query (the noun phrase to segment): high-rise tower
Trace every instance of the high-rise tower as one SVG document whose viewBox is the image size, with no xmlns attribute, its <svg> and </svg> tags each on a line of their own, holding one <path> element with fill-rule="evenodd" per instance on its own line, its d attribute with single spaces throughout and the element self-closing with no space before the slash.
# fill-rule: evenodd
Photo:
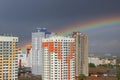
<svg viewBox="0 0 120 80">
<path fill-rule="evenodd" d="M 75 40 L 75 76 L 79 76 L 79 74 L 85 74 L 83 75 L 88 76 L 88 36 L 79 32 L 73 32 L 72 36 Z"/>
<path fill-rule="evenodd" d="M 18 37 L 6 36 L 0 36 L 0 80 L 18 80 L 18 61 L 17 58 L 18 60 L 17 51 L 18 53 L 17 49 Z"/>
<path fill-rule="evenodd" d="M 51 32 L 48 32 L 46 28 L 38 28 L 36 32 L 32 33 L 32 74 L 35 75 L 42 75 L 43 73 L 43 58 L 42 45 L 42 38 L 45 38 L 50 36 L 51 34 Z"/>
<path fill-rule="evenodd" d="M 53 37 L 42 39 L 42 46 L 43 50 L 44 62 L 43 61 L 44 65 L 44 66 L 43 70 L 44 68 L 43 72 L 44 70 L 43 80 L 75 80 L 75 59 L 74 44 L 74 38 L 65 37 L 57 36 L 53 36 Z"/>
</svg>

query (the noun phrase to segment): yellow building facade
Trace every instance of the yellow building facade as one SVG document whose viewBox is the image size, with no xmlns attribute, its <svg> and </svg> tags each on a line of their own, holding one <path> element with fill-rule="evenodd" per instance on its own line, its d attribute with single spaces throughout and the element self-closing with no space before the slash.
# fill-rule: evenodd
<svg viewBox="0 0 120 80">
<path fill-rule="evenodd" d="M 18 80 L 18 66 L 17 53 L 17 49 L 18 37 L 6 36 L 0 36 L 0 80 Z"/>
</svg>

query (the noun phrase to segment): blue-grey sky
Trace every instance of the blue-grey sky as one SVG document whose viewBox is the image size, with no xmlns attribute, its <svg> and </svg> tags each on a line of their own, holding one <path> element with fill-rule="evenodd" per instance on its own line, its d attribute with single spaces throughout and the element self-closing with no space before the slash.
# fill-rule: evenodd
<svg viewBox="0 0 120 80">
<path fill-rule="evenodd" d="M 82 22 L 89 21 L 94 18 L 94 19 L 98 19 L 101 17 L 114 16 L 118 15 L 116 16 L 120 17 L 120 0 L 0 0 L 0 33 L 3 34 L 12 34 L 19 37 L 20 41 L 20 44 L 31 39 L 31 33 L 34 32 L 37 27 L 45 27 L 50 31 L 57 31 L 60 29 L 64 29 L 66 25 L 67 26 L 73 24 L 77 22 Z M 88 34 L 89 38 L 89 52 L 92 53 L 99 54 L 108 53 L 115 54 L 115 55 L 120 53 L 120 36 L 119 38 L 120 30 L 120 26 L 118 26 L 114 29 L 103 30 L 101 33 L 93 33 L 90 31 L 84 33 L 84 34 Z"/>
</svg>

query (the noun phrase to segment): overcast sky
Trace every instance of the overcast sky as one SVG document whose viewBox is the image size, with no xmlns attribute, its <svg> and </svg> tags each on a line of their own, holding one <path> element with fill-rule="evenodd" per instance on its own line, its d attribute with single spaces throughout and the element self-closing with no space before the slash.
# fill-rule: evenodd
<svg viewBox="0 0 120 80">
<path fill-rule="evenodd" d="M 120 0 L 0 0 L 0 33 L 3 34 L 13 34 L 14 36 L 18 36 L 20 40 L 20 44 L 31 39 L 31 33 L 34 32 L 37 27 L 45 27 L 50 31 L 57 31 L 60 29 L 64 29 L 65 26 L 71 25 L 77 22 L 83 22 L 87 21 L 88 22 L 92 19 L 98 19 L 101 17 L 114 16 L 118 15 L 116 16 L 120 17 Z M 101 32 L 97 33 L 93 33 L 89 31 L 87 33 L 87 31 L 83 34 L 88 34 L 89 38 L 89 52 L 97 54 L 104 53 L 119 54 L 120 52 L 120 35 L 119 37 L 120 31 L 120 25 L 115 28 L 112 28 L 112 30 L 105 30 Z"/>
</svg>

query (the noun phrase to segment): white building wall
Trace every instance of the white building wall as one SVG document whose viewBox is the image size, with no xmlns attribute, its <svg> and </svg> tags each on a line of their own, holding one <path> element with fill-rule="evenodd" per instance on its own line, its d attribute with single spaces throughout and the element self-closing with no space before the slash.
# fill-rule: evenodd
<svg viewBox="0 0 120 80">
<path fill-rule="evenodd" d="M 26 63 L 27 61 L 26 67 L 32 67 L 32 48 L 29 52 L 28 58 L 27 56 L 26 59 Z"/>
<path fill-rule="evenodd" d="M 32 33 L 32 74 L 35 75 L 41 75 L 42 77 L 43 73 L 43 55 L 42 46 L 41 48 L 42 44 L 42 38 L 49 37 L 49 35 L 51 35 L 50 31 L 49 33 L 45 28 L 41 28 L 37 30 L 37 32 Z"/>
<path fill-rule="evenodd" d="M 97 66 L 101 64 L 102 65 L 107 64 L 116 65 L 116 59 L 112 59 L 104 58 L 100 59 L 100 57 L 93 56 L 89 56 L 88 60 L 89 58 L 89 63 L 92 63 L 96 65 Z"/>
<path fill-rule="evenodd" d="M 22 66 L 26 67 L 27 63 L 26 58 L 26 54 L 21 52 L 22 53 L 18 54 L 18 65 L 20 60 L 22 61 L 21 66 Z"/>
<path fill-rule="evenodd" d="M 42 56 L 41 43 L 41 39 L 45 36 L 44 33 L 39 32 L 37 33 L 33 33 L 32 36 L 32 74 L 37 75 L 42 75 L 43 71 L 42 73 L 43 68 L 43 64 L 42 60 L 43 62 Z"/>
<path fill-rule="evenodd" d="M 43 50 L 44 56 L 44 73 L 43 80 L 74 80 L 75 78 L 75 67 L 74 56 L 75 56 L 73 52 L 73 57 L 70 61 L 70 79 L 68 79 L 68 65 L 66 61 L 67 61 L 67 58 L 70 52 L 70 42 L 74 42 L 74 39 L 72 38 L 68 38 L 64 37 L 54 36 L 55 37 L 45 38 L 47 39 L 42 39 L 42 42 L 57 42 L 55 43 L 60 42 L 61 44 L 61 48 L 62 60 L 58 59 L 58 54 L 54 52 L 49 53 L 48 50 L 48 49 L 46 46 Z M 54 47 L 58 47 L 58 45 L 54 44 Z"/>
<path fill-rule="evenodd" d="M 99 57 L 95 57 L 93 56 L 88 58 L 90 64 L 91 63 L 92 63 L 96 65 L 96 66 L 101 64 L 101 62 Z"/>
</svg>

